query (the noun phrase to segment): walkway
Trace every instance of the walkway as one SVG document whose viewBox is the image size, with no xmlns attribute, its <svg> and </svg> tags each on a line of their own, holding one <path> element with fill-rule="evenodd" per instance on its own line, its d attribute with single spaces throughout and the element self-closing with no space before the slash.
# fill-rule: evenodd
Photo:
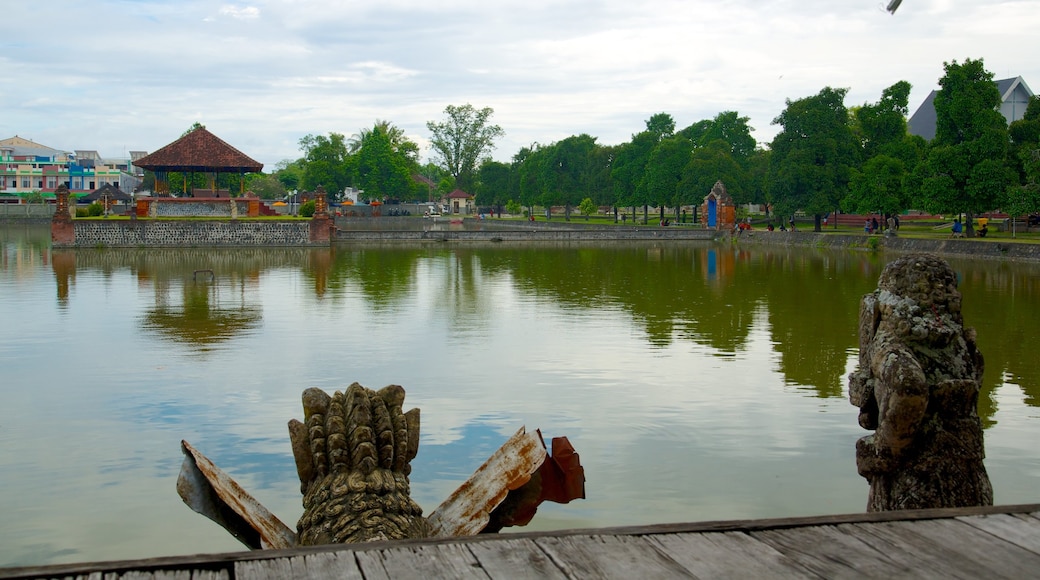
<svg viewBox="0 0 1040 580">
<path fill-rule="evenodd" d="M 1030 578 L 1040 570 L 1040 504 L 763 520 L 694 523 L 536 533 L 503 534 L 432 540 L 164 558 L 137 561 L 0 570 L 0 578 L 72 577 L 95 580 L 123 578 L 270 579 L 305 578 L 386 579 L 529 578 L 616 579 L 701 578 Z"/>
</svg>

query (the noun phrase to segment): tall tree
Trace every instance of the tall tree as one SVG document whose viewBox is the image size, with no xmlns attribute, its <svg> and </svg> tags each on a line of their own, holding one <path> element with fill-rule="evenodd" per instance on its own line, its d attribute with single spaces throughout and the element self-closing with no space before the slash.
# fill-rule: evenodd
<svg viewBox="0 0 1040 580">
<path fill-rule="evenodd" d="M 401 146 L 408 141 L 402 140 L 403 136 L 397 135 L 398 143 L 393 142 L 394 137 L 391 125 L 382 125 L 378 124 L 364 135 L 356 152 L 351 158 L 350 165 L 355 184 L 364 191 L 367 198 L 381 201 L 407 199 L 415 197 L 420 186 L 411 177 L 416 168 L 414 161 L 405 151 L 411 148 Z"/>
<path fill-rule="evenodd" d="M 697 205 L 709 193 L 716 182 L 721 180 L 736 204 L 753 202 L 749 187 L 749 174 L 733 153 L 730 144 L 722 139 L 717 139 L 694 150 L 683 170 L 683 188 L 684 194 L 683 203 Z"/>
<path fill-rule="evenodd" d="M 1007 162 L 1009 139 L 1006 120 L 998 110 L 1001 98 L 991 73 L 986 70 L 982 60 L 966 59 L 962 65 L 956 62 L 944 63 L 945 75 L 939 80 L 940 88 L 934 99 L 936 115 L 936 135 L 930 144 L 926 157 L 918 166 L 917 180 L 920 184 L 919 206 L 924 210 L 936 213 L 952 212 L 968 214 L 966 235 L 973 235 L 973 216 L 996 208 L 1001 196 L 1013 181 L 1012 171 Z"/>
<path fill-rule="evenodd" d="M 570 218 L 570 209 L 578 205 L 583 199 L 592 195 L 592 183 L 594 155 L 597 146 L 596 139 L 586 134 L 569 137 L 547 148 L 547 156 L 542 167 L 543 190 L 551 195 L 552 203 L 556 205 L 564 205 L 566 220 Z"/>
<path fill-rule="evenodd" d="M 1018 178 L 1007 190 L 1002 207 L 1014 217 L 1030 214 L 1040 213 L 1040 97 L 1034 96 L 1030 100 L 1023 118 L 1012 123 L 1009 127 L 1012 147 L 1011 154 Z"/>
<path fill-rule="evenodd" d="M 842 202 L 842 209 L 854 213 L 874 213 L 891 214 L 900 212 L 909 206 L 909 197 L 905 192 L 904 183 L 909 172 L 915 167 L 921 156 L 919 138 L 908 135 L 906 117 L 911 84 L 905 81 L 900 81 L 883 90 L 879 102 L 855 108 L 852 113 L 853 130 L 861 145 L 864 162 L 861 167 L 853 169 L 849 193 Z"/>
<path fill-rule="evenodd" d="M 852 168 L 858 163 L 858 146 L 850 126 L 848 111 L 843 102 L 848 89 L 825 87 L 816 95 L 794 101 L 788 100 L 786 108 L 773 122 L 783 127 L 773 140 L 770 170 L 770 193 L 777 213 L 786 217 L 800 209 L 814 216 L 814 231 L 820 231 L 822 215 L 838 208 L 839 202 L 846 194 Z"/>
<path fill-rule="evenodd" d="M 346 145 L 345 137 L 338 133 L 331 133 L 327 136 L 309 134 L 299 140 L 299 145 L 304 154 L 305 169 L 301 185 L 306 190 L 315 190 L 320 184 L 328 194 L 335 196 L 344 190 L 351 182 L 348 161 L 349 156 Z"/>
<path fill-rule="evenodd" d="M 622 145 L 615 156 L 611 173 L 618 206 L 632 206 L 634 219 L 635 205 L 644 205 L 644 221 L 646 217 L 646 207 L 649 201 L 643 179 L 646 165 L 653 150 L 661 140 L 673 134 L 675 125 L 671 115 L 659 112 L 646 121 L 646 130 L 634 135 L 631 141 Z"/>
<path fill-rule="evenodd" d="M 478 165 L 494 148 L 495 141 L 504 135 L 504 131 L 499 125 L 489 124 L 494 111 L 489 106 L 478 110 L 468 103 L 461 106 L 448 105 L 445 109 L 446 120 L 439 122 L 429 121 L 426 126 L 432 134 L 431 143 L 436 161 L 454 178 L 457 186 L 464 190 L 472 188 L 475 172 Z"/>
<path fill-rule="evenodd" d="M 484 160 L 477 172 L 478 177 L 474 193 L 477 206 L 489 206 L 498 210 L 509 201 L 517 197 L 512 190 L 513 178 L 512 173 L 514 169 L 508 164 L 492 160 Z"/>
<path fill-rule="evenodd" d="M 663 222 L 665 206 L 678 209 L 684 169 L 690 161 L 694 146 L 693 142 L 681 135 L 673 135 L 662 140 L 652 151 L 645 168 L 643 180 L 649 202 L 659 207 L 660 213 L 659 219 Z"/>
</svg>

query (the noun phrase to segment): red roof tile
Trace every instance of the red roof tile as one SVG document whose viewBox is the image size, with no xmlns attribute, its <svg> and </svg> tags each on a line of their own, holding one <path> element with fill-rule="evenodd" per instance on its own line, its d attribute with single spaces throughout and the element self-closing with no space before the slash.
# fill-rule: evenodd
<svg viewBox="0 0 1040 580">
<path fill-rule="evenodd" d="M 203 127 L 199 127 L 170 144 L 133 162 L 134 166 L 153 171 L 244 172 L 260 172 L 264 165 L 247 156 L 211 133 Z"/>
</svg>

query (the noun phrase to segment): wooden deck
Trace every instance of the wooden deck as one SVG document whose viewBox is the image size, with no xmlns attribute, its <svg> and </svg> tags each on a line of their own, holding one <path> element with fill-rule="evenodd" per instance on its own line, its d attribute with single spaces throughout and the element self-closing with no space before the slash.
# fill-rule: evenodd
<svg viewBox="0 0 1040 580">
<path fill-rule="evenodd" d="M 169 579 L 248 579 L 333 578 L 341 579 L 534 578 L 654 579 L 671 578 L 1040 578 L 1040 504 L 1032 505 L 896 512 L 766 520 L 728 521 L 480 536 L 444 539 L 161 558 L 146 560 L 0 569 L 0 578 Z"/>
</svg>

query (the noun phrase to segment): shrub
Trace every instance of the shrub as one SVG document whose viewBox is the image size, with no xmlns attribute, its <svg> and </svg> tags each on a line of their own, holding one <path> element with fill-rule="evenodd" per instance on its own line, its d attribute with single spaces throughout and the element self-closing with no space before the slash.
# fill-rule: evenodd
<svg viewBox="0 0 1040 580">
<path fill-rule="evenodd" d="M 103 215 L 104 211 L 104 207 L 99 202 L 94 202 L 89 205 L 86 210 L 89 217 L 95 217 Z"/>
<path fill-rule="evenodd" d="M 299 213 L 300 217 L 313 217 L 316 207 L 316 203 L 313 199 L 304 203 L 300 206 Z"/>
<path fill-rule="evenodd" d="M 89 213 L 88 212 L 88 208 L 82 207 L 75 207 L 75 217 L 79 218 L 83 218 L 88 217 Z"/>
</svg>

